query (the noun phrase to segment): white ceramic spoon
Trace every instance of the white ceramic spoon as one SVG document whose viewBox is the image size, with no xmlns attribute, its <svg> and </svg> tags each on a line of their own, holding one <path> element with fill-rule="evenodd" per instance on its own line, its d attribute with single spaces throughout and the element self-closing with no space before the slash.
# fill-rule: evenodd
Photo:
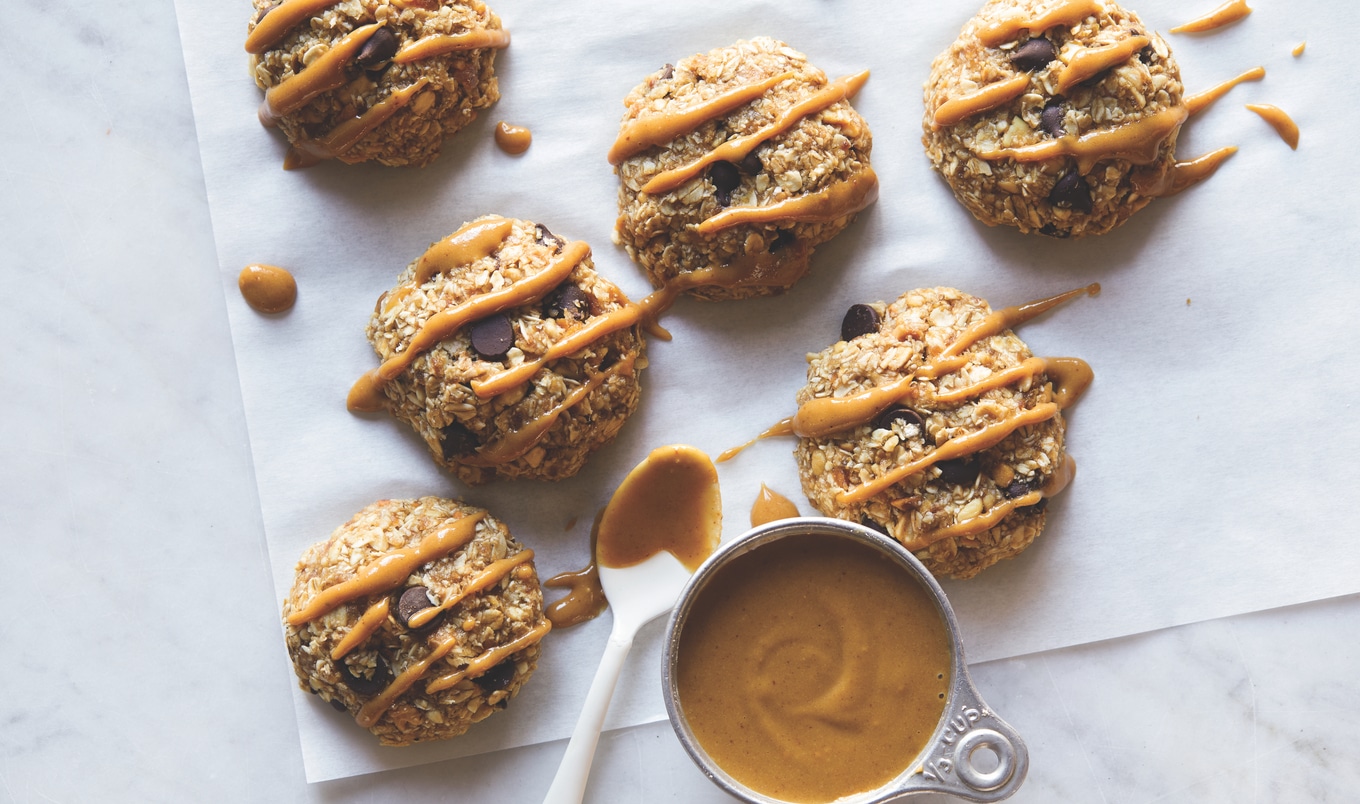
<svg viewBox="0 0 1360 804">
<path fill-rule="evenodd" d="M 600 582 L 613 612 L 613 625 L 602 659 L 584 703 L 582 711 L 554 780 L 544 800 L 545 804 L 576 804 L 582 800 L 598 739 L 616 684 L 636 634 L 642 626 L 672 609 L 692 572 L 668 552 L 661 552 L 634 566 L 621 569 L 599 567 Z"/>
</svg>

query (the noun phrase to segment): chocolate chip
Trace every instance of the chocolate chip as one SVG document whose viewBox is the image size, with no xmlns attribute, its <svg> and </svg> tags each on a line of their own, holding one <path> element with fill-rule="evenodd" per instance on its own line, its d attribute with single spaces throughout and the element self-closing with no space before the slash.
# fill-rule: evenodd
<svg viewBox="0 0 1360 804">
<path fill-rule="evenodd" d="M 936 462 L 936 466 L 940 471 L 940 480 L 946 483 L 964 486 L 973 485 L 979 473 L 979 465 L 974 461 L 964 458 Z"/>
<path fill-rule="evenodd" d="M 791 230 L 779 230 L 769 246 L 770 253 L 776 253 L 791 245 L 796 242 L 796 237 Z"/>
<path fill-rule="evenodd" d="M 871 529 L 883 535 L 888 536 L 890 535 L 886 527 L 882 524 L 866 516 L 861 516 L 859 523 L 863 526 Z"/>
<path fill-rule="evenodd" d="M 469 334 L 472 347 L 477 354 L 484 359 L 497 361 L 503 359 L 514 343 L 515 335 L 514 328 L 509 319 L 503 314 L 496 314 L 475 322 L 470 327 Z"/>
<path fill-rule="evenodd" d="M 1040 228 L 1038 232 L 1043 235 L 1058 239 L 1066 239 L 1070 237 L 1070 231 L 1058 229 L 1055 225 L 1049 223 Z"/>
<path fill-rule="evenodd" d="M 577 285 L 568 282 L 561 285 L 545 300 L 544 315 L 551 319 L 565 318 L 579 320 L 583 320 L 590 317 L 592 310 L 591 297 Z"/>
<path fill-rule="evenodd" d="M 480 676 L 472 680 L 488 694 L 507 688 L 513 680 L 517 671 L 517 665 L 513 659 L 507 659 L 498 664 Z"/>
<path fill-rule="evenodd" d="M 1065 135 L 1064 118 L 1065 114 L 1061 100 L 1055 98 L 1048 101 L 1041 113 L 1040 120 L 1040 127 L 1048 135 L 1055 138 L 1059 138 Z"/>
<path fill-rule="evenodd" d="M 1080 175 L 1074 170 L 1070 170 L 1058 180 L 1048 198 L 1049 203 L 1055 206 L 1070 208 L 1074 211 L 1085 214 L 1093 212 L 1093 201 L 1088 187 Z"/>
<path fill-rule="evenodd" d="M 366 40 L 355 59 L 355 63 L 361 68 L 367 70 L 375 70 L 388 63 L 398 50 L 399 42 L 397 37 L 388 27 L 380 27 Z"/>
<path fill-rule="evenodd" d="M 475 435 L 458 421 L 453 421 L 441 430 L 441 440 L 443 457 L 447 460 L 459 455 L 472 452 L 478 445 L 478 440 Z"/>
<path fill-rule="evenodd" d="M 1139 61 L 1146 65 L 1152 65 L 1156 56 L 1155 48 L 1148 46 L 1139 51 L 1138 57 Z"/>
<path fill-rule="evenodd" d="M 855 304 L 848 309 L 841 324 L 841 340 L 848 341 L 866 334 L 876 332 L 880 325 L 881 319 L 878 313 L 873 307 L 863 304 Z"/>
<path fill-rule="evenodd" d="M 710 179 L 719 193 L 731 193 L 740 185 L 741 177 L 738 166 L 730 162 L 720 161 L 715 163 L 710 167 L 709 174 Z"/>
<path fill-rule="evenodd" d="M 551 245 L 555 247 L 559 247 L 563 245 L 565 241 L 551 232 L 547 227 L 540 224 L 535 224 L 536 241 L 542 245 Z"/>
<path fill-rule="evenodd" d="M 1053 60 L 1056 54 L 1056 49 L 1050 41 L 1042 37 L 1037 37 L 1029 40 L 1017 48 L 1010 56 L 1010 61 L 1016 69 L 1028 72 L 1032 72 L 1043 68 Z"/>
<path fill-rule="evenodd" d="M 756 175 L 760 173 L 764 170 L 764 165 L 757 153 L 753 150 L 744 157 L 737 165 L 741 172 L 750 175 Z"/>
<path fill-rule="evenodd" d="M 407 588 L 399 597 L 397 607 L 397 618 L 405 626 L 410 627 L 410 618 L 419 612 L 432 607 L 436 604 L 427 588 L 418 585 Z"/>
<path fill-rule="evenodd" d="M 673 64 L 667 63 L 662 67 L 659 80 L 667 80 L 673 77 L 674 73 L 674 68 Z"/>
<path fill-rule="evenodd" d="M 341 675 L 343 683 L 358 695 L 374 695 L 384 689 L 391 680 L 391 672 L 387 662 L 379 655 L 375 666 L 369 676 L 356 675 L 345 661 L 339 659 L 335 664 Z"/>
<path fill-rule="evenodd" d="M 1027 480 L 1015 480 L 1002 489 L 1003 495 L 1009 499 L 1012 499 L 1025 496 L 1033 491 L 1041 485 L 1038 478 Z"/>
<path fill-rule="evenodd" d="M 336 698 L 331 698 L 328 702 L 332 708 L 339 712 L 347 712 L 347 708 L 343 702 Z"/>
<path fill-rule="evenodd" d="M 928 443 L 933 442 L 926 430 L 924 418 L 915 411 L 907 407 L 897 406 L 884 411 L 877 416 L 873 425 L 876 429 L 892 430 L 895 423 L 900 422 L 904 425 L 904 429 L 914 426 L 923 439 Z"/>
</svg>

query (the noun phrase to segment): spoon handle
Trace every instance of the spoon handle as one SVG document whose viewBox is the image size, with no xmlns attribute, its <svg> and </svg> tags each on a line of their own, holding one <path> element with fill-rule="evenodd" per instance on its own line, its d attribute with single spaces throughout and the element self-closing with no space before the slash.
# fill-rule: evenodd
<svg viewBox="0 0 1360 804">
<path fill-rule="evenodd" d="M 632 634 L 621 634 L 616 627 L 612 632 L 562 761 L 544 800 L 544 804 L 578 804 L 582 799 L 600 733 L 616 683 L 633 642 Z"/>
</svg>

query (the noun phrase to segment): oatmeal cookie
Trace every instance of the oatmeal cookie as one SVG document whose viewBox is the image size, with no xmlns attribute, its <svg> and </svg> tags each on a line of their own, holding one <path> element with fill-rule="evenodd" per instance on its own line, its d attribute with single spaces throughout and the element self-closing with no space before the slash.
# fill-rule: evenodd
<svg viewBox="0 0 1360 804">
<path fill-rule="evenodd" d="M 263 125 L 279 127 L 291 145 L 284 167 L 301 167 L 329 157 L 352 163 L 374 160 L 387 165 L 426 165 L 438 155 L 443 140 L 474 120 L 478 112 L 500 98 L 493 67 L 496 50 L 508 46 L 509 38 L 498 17 L 478 0 L 252 0 L 257 11 L 249 26 L 245 49 L 251 54 L 251 74 L 266 95 L 258 114 Z"/>
<path fill-rule="evenodd" d="M 798 393 L 799 410 L 792 427 L 800 437 L 795 453 L 805 494 L 822 514 L 862 523 L 886 533 L 910 548 L 933 573 L 967 579 L 997 561 L 1018 554 L 1034 540 L 1044 526 L 1046 499 L 1064 488 L 1075 468 L 1064 450 L 1065 422 L 1060 412 L 1090 383 L 1090 368 L 1077 359 L 1036 359 L 1009 327 L 1089 289 L 1083 289 L 1029 305 L 993 312 L 985 301 L 951 288 L 912 290 L 890 304 L 855 305 L 846 316 L 840 341 L 809 358 L 808 385 Z"/>
<path fill-rule="evenodd" d="M 294 584 L 282 606 L 286 643 L 301 687 L 349 713 L 388 746 L 454 737 L 509 703 L 533 673 L 539 656 L 539 640 L 552 628 L 543 615 L 542 594 L 530 551 L 524 548 L 486 511 L 449 499 L 428 497 L 414 500 L 383 500 L 367 506 L 323 541 L 306 549 L 296 567 Z"/>
<path fill-rule="evenodd" d="M 934 61 L 925 89 L 924 143 L 927 155 L 962 204 L 981 222 L 1059 237 L 1100 234 L 1115 228 L 1150 201 L 1175 163 L 1174 151 L 1179 130 L 1187 116 L 1179 70 L 1165 41 L 1130 12 L 1110 0 L 991 0 L 965 25 L 957 40 Z"/>
<path fill-rule="evenodd" d="M 615 240 L 645 270 L 654 285 L 712 300 L 771 295 L 787 289 L 806 272 L 812 250 L 844 229 L 877 195 L 877 180 L 868 160 L 872 143 L 869 127 L 848 102 L 868 77 L 867 72 L 831 81 L 799 52 L 778 41 L 762 37 L 687 58 L 648 77 L 627 95 L 620 134 L 609 155 L 621 182 Z"/>
<path fill-rule="evenodd" d="M 412 427 L 428 446 L 436 462 L 468 484 L 480 484 L 496 477 L 556 480 L 575 475 L 591 452 L 611 440 L 638 406 L 640 371 L 646 364 L 639 309 L 616 286 L 596 273 L 586 243 L 565 241 L 538 223 L 485 215 L 429 248 L 399 276 L 395 287 L 382 295 L 368 324 L 367 335 L 383 362 L 354 385 L 348 402 L 352 410 L 386 410 Z"/>
</svg>

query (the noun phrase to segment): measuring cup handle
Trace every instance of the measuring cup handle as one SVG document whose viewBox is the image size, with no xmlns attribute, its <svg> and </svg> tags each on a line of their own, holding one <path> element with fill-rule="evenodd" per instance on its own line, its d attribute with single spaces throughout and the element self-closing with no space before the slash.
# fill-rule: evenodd
<svg viewBox="0 0 1360 804">
<path fill-rule="evenodd" d="M 915 769 L 913 788 L 940 791 L 978 802 L 1000 801 L 1012 795 L 1023 782 L 1028 770 L 1028 749 L 1016 730 L 990 710 L 969 682 L 952 695 L 950 708 L 945 714 L 940 732 Z M 978 754 L 989 751 L 995 761 L 995 765 L 984 770 Z"/>
</svg>

